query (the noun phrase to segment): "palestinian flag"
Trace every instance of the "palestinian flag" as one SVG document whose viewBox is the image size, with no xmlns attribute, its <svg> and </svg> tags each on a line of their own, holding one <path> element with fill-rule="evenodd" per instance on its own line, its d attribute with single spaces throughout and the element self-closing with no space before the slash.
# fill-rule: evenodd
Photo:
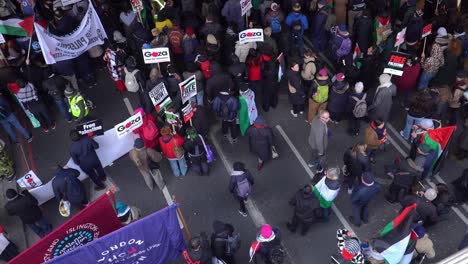
<svg viewBox="0 0 468 264">
<path fill-rule="evenodd" d="M 380 237 L 372 239 L 370 243 L 371 247 L 385 259 L 385 264 L 399 264 L 407 251 L 411 250 L 411 247 L 417 239 L 414 233 L 411 229 L 411 224 L 416 213 L 416 202 L 410 206 L 406 207 L 394 220 L 385 226 L 380 235 Z"/>
<path fill-rule="evenodd" d="M 358 60 L 361 59 L 363 56 L 363 54 L 358 44 L 356 42 L 353 54 L 353 60 L 356 64 L 359 69 L 360 69 L 362 65 L 360 61 Z"/>
<path fill-rule="evenodd" d="M 31 37 L 33 32 L 34 17 L 32 16 L 31 16 L 24 19 L 13 18 L 6 20 L 0 20 L 0 33 L 8 35 L 12 35 L 26 37 Z"/>
<path fill-rule="evenodd" d="M 326 1 L 328 6 L 331 8 L 334 6 L 334 1 L 332 0 L 328 0 Z"/>
<path fill-rule="evenodd" d="M 249 252 L 250 259 L 249 263 L 252 262 L 254 255 L 260 250 L 260 246 L 261 242 L 256 241 L 252 243 L 250 247 Z"/>
<path fill-rule="evenodd" d="M 407 247 L 403 257 L 399 263 L 400 264 L 410 264 L 412 260 L 414 251 L 415 250 L 416 242 L 418 238 L 416 233 L 413 231 L 415 230 L 411 230 L 410 239 Z"/>
<path fill-rule="evenodd" d="M 440 160 L 443 153 L 447 148 L 448 143 L 456 127 L 457 126 L 448 126 L 450 127 L 436 128 L 438 129 L 428 130 L 420 139 L 420 143 L 429 146 L 429 148 L 437 152 L 437 158 L 434 162 L 433 167 L 434 169 L 435 165 L 440 163 Z"/>
<path fill-rule="evenodd" d="M 320 203 L 320 207 L 325 208 L 330 208 L 332 204 L 334 199 L 335 199 L 339 192 L 340 188 L 334 189 L 329 188 L 326 183 L 326 177 L 324 176 L 314 187 L 314 193 Z"/>
</svg>

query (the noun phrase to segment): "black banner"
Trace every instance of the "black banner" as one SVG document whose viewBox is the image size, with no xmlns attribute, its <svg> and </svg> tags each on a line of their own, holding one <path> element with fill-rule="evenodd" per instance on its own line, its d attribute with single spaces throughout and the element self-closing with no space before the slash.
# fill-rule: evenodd
<svg viewBox="0 0 468 264">
<path fill-rule="evenodd" d="M 77 125 L 76 128 L 77 130 L 80 135 L 86 135 L 90 136 L 99 135 L 103 135 L 104 133 L 104 131 L 102 121 L 101 119 L 98 119 L 90 121 Z"/>
</svg>

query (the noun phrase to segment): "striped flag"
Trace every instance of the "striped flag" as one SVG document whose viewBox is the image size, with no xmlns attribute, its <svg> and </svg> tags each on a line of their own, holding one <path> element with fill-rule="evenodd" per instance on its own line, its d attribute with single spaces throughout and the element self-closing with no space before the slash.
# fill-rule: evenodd
<svg viewBox="0 0 468 264">
<path fill-rule="evenodd" d="M 424 144 L 428 146 L 433 150 L 437 152 L 437 159 L 435 159 L 433 166 L 440 162 L 439 159 L 441 158 L 442 154 L 446 148 L 451 137 L 451 136 L 456 128 L 456 126 L 448 126 L 450 127 L 446 127 L 429 130 L 421 138 L 419 143 Z"/>
<path fill-rule="evenodd" d="M 11 35 L 26 37 L 31 37 L 33 32 L 34 17 L 32 16 L 31 16 L 24 19 L 13 18 L 6 20 L 0 20 L 0 33 L 4 34 Z"/>
<path fill-rule="evenodd" d="M 327 208 L 331 207 L 332 204 L 334 199 L 335 199 L 339 192 L 340 188 L 339 188 L 335 190 L 329 188 L 326 184 L 326 177 L 324 177 L 314 186 L 314 190 L 313 190 L 315 195 L 319 201 L 322 208 Z"/>
</svg>

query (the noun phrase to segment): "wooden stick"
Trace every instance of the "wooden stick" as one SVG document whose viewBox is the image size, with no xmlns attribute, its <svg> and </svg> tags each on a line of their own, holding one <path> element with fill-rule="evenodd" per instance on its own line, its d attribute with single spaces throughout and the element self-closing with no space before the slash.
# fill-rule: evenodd
<svg viewBox="0 0 468 264">
<path fill-rule="evenodd" d="M 423 52 L 425 52 L 426 44 L 427 37 L 425 37 L 424 40 L 423 48 Z"/>
<path fill-rule="evenodd" d="M 184 217 L 181 210 L 179 206 L 177 208 L 177 212 L 181 220 L 184 227 L 184 229 L 186 233 L 189 240 L 192 239 L 192 236 L 189 229 Z M 176 195 L 172 195 L 173 202 L 176 203 L 175 196 Z"/>
<path fill-rule="evenodd" d="M 190 125 L 191 126 L 193 127 L 192 119 L 189 119 Z"/>
<path fill-rule="evenodd" d="M 141 11 L 137 11 L 140 22 L 142 25 L 144 29 L 145 27 L 145 23 L 143 23 L 142 16 L 141 15 Z"/>
<path fill-rule="evenodd" d="M 158 69 L 160 74 L 161 74 L 160 63 L 157 63 Z"/>
<path fill-rule="evenodd" d="M 436 8 L 435 10 L 437 13 L 438 9 L 438 8 L 440 0 L 437 0 Z"/>
<path fill-rule="evenodd" d="M 30 57 L 30 53 L 32 42 L 32 35 L 30 38 L 28 50 L 27 54 L 26 63 L 28 66 L 30 63 L 29 59 Z"/>
</svg>

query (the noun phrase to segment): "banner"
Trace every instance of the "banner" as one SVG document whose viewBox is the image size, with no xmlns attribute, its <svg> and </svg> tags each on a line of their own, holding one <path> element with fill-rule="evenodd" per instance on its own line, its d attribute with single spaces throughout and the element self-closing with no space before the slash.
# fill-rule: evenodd
<svg viewBox="0 0 468 264">
<path fill-rule="evenodd" d="M 61 0 L 61 2 L 63 6 L 67 6 L 81 1 L 82 0 Z"/>
<path fill-rule="evenodd" d="M 118 124 L 114 127 L 117 134 L 118 138 L 122 138 L 124 136 L 128 133 L 130 133 L 135 129 L 139 128 L 143 123 L 142 116 L 141 112 L 138 112 L 138 113 L 130 117 L 124 121 Z"/>
<path fill-rule="evenodd" d="M 99 135 L 103 135 L 104 133 L 102 121 L 101 119 L 95 119 L 97 120 L 92 120 L 78 125 L 77 124 L 76 129 L 80 135 L 86 135 L 90 136 Z"/>
<path fill-rule="evenodd" d="M 44 59 L 47 64 L 53 64 L 58 61 L 69 60 L 78 57 L 92 47 L 103 44 L 107 36 L 99 18 L 91 3 L 90 3 L 88 9 L 79 26 L 72 32 L 63 36 L 56 36 L 45 30 L 42 26 L 37 23 L 34 23 L 35 30 L 43 53 Z"/>
<path fill-rule="evenodd" d="M 176 211 L 177 207 L 172 205 L 128 225 L 104 237 L 92 242 L 69 253 L 51 260 L 46 264 L 97 264 L 101 263 L 110 264 L 128 264 L 132 263 L 137 264 L 164 264 L 177 259 L 185 248 L 182 232 L 179 226 Z"/>
<path fill-rule="evenodd" d="M 171 125 L 173 124 L 178 126 L 182 124 L 181 123 L 180 117 L 178 113 L 168 112 L 170 111 L 165 111 L 166 122 Z"/>
<path fill-rule="evenodd" d="M 105 193 L 63 224 L 55 229 L 49 234 L 34 244 L 12 260 L 7 263 L 11 264 L 38 264 L 52 259 L 80 247 L 117 229 L 122 226 L 116 214 L 113 204 Z M 84 263 L 97 263 L 95 262 L 81 262 Z"/>
<path fill-rule="evenodd" d="M 42 185 L 42 182 L 34 172 L 34 171 L 31 170 L 24 175 L 24 176 L 17 180 L 18 185 L 22 188 L 34 188 Z"/>
<path fill-rule="evenodd" d="M 424 28 L 423 26 L 421 38 L 422 39 L 428 36 L 432 33 L 432 24 L 430 24 L 426 25 Z"/>
<path fill-rule="evenodd" d="M 149 95 L 153 104 L 154 105 L 157 112 L 161 112 L 160 111 L 165 109 L 168 105 L 172 103 L 172 101 L 165 86 L 163 82 L 161 82 L 155 86 L 149 93 Z"/>
<path fill-rule="evenodd" d="M 264 42 L 263 29 L 259 29 L 257 28 L 255 29 L 248 29 L 243 31 L 239 33 L 239 43 L 242 44 L 250 42 L 255 42 L 259 41 Z"/>
<path fill-rule="evenodd" d="M 186 123 L 193 117 L 194 113 L 194 108 L 193 110 L 192 105 L 190 101 L 187 105 L 182 108 L 182 112 L 184 117 L 184 122 Z"/>
<path fill-rule="evenodd" d="M 403 74 L 403 68 L 407 60 L 410 56 L 411 55 L 399 52 L 394 52 L 396 51 L 392 52 L 388 63 L 387 64 L 386 68 L 384 69 L 384 73 L 393 74 L 393 75 L 402 76 Z"/>
<path fill-rule="evenodd" d="M 192 75 L 192 76 L 183 81 L 179 83 L 180 91 L 181 89 L 181 94 L 182 102 L 183 104 L 189 100 L 189 99 L 197 94 L 196 80 L 195 75 Z"/>
<path fill-rule="evenodd" d="M 170 62 L 170 55 L 169 48 L 165 47 L 166 48 L 162 48 L 144 49 L 142 51 L 145 65 L 146 64 L 158 63 L 165 62 Z"/>
<path fill-rule="evenodd" d="M 241 11 L 241 15 L 244 16 L 252 7 L 252 0 L 240 0 Z"/>
<path fill-rule="evenodd" d="M 405 39 L 406 29 L 407 29 L 406 26 L 404 29 L 399 32 L 398 33 L 396 37 L 395 44 L 394 46 L 397 47 L 404 43 Z"/>
</svg>

